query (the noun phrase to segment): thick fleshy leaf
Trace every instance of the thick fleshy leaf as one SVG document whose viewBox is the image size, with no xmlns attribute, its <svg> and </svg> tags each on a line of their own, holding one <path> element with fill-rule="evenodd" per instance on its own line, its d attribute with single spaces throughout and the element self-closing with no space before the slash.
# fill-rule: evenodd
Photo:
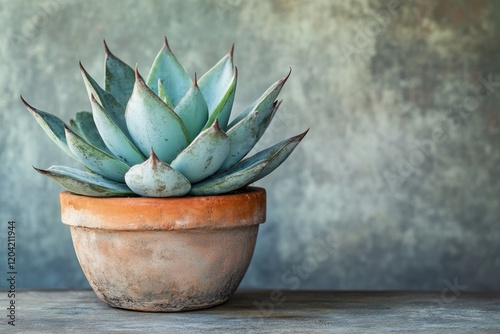
<svg viewBox="0 0 500 334">
<path fill-rule="evenodd" d="M 257 135 L 258 140 L 260 139 L 267 129 L 282 103 L 282 99 L 281 101 L 277 101 L 272 105 L 272 109 L 271 113 L 263 115 L 263 119 Z"/>
<path fill-rule="evenodd" d="M 177 115 L 181 118 L 189 134 L 190 142 L 200 133 L 207 121 L 208 117 L 208 108 L 203 96 L 197 84 L 196 76 L 193 85 L 182 99 L 174 110 Z"/>
<path fill-rule="evenodd" d="M 91 102 L 95 124 L 106 146 L 113 154 L 116 157 L 130 166 L 143 162 L 145 158 L 139 150 L 119 128 L 116 124 L 114 124 L 109 114 L 96 100 L 92 94 L 91 98 Z"/>
<path fill-rule="evenodd" d="M 105 90 L 112 94 L 123 107 L 126 106 L 132 92 L 135 80 L 134 70 L 128 65 L 111 53 L 105 41 L 104 40 L 105 52 L 106 50 L 105 67 Z"/>
<path fill-rule="evenodd" d="M 114 96 L 100 87 L 92 77 L 88 74 L 80 62 L 80 68 L 82 75 L 87 91 L 89 99 L 90 100 L 92 94 L 98 102 L 108 111 L 112 118 L 114 123 L 125 133 L 127 133 L 127 129 L 124 116 L 125 108 L 118 102 Z"/>
<path fill-rule="evenodd" d="M 169 165 L 159 160 L 154 153 L 154 151 L 152 151 L 149 159 L 142 163 L 134 166 L 125 174 L 125 182 L 134 192 L 142 196 L 149 197 L 173 197 L 186 195 L 189 191 L 191 187 L 190 182 L 181 174 L 175 170 Z"/>
<path fill-rule="evenodd" d="M 226 159 L 219 170 L 221 172 L 228 170 L 237 163 L 253 148 L 267 128 L 279 105 L 277 102 L 276 102 L 269 106 L 265 105 L 269 109 L 262 110 L 258 108 L 253 111 L 235 126 L 227 132 L 230 144 L 230 151 Z"/>
<path fill-rule="evenodd" d="M 81 137 L 91 144 L 102 150 L 106 152 L 111 153 L 102 139 L 96 126 L 93 117 L 92 113 L 87 111 L 76 112 L 74 119 L 70 120 L 70 124 L 75 132 Z"/>
<path fill-rule="evenodd" d="M 195 195 L 213 195 L 232 191 L 238 189 L 256 181 L 269 174 L 281 164 L 291 153 L 308 132 L 308 130 L 303 133 L 281 142 L 242 161 L 224 173 L 218 174 L 199 183 L 193 185 L 190 194 Z"/>
<path fill-rule="evenodd" d="M 291 73 L 291 67 L 289 73 L 284 77 L 277 81 L 268 88 L 262 95 L 262 96 L 253 103 L 233 120 L 231 122 L 227 128 L 231 128 L 239 122 L 246 117 L 253 111 L 257 109 L 265 110 L 271 106 L 277 98 L 281 90 L 289 77 Z"/>
<path fill-rule="evenodd" d="M 163 101 L 166 104 L 172 109 L 174 109 L 174 107 L 167 94 L 162 84 L 160 79 L 158 79 L 158 95 Z"/>
<path fill-rule="evenodd" d="M 236 89 L 238 72 L 236 67 L 233 76 L 225 93 L 222 97 L 219 103 L 211 113 L 209 107 L 209 119 L 206 124 L 204 128 L 205 129 L 211 126 L 214 122 L 217 119 L 221 128 L 225 130 L 230 117 L 235 95 Z"/>
<path fill-rule="evenodd" d="M 85 172 L 74 168 L 63 166 L 52 166 L 46 170 L 35 168 L 38 172 L 51 178 L 67 190 L 74 193 L 82 195 L 98 197 L 132 196 L 134 194 L 125 184 L 112 181 L 104 178 L 97 174 Z"/>
<path fill-rule="evenodd" d="M 305 136 L 309 130 L 308 130 L 298 135 L 290 138 L 289 138 L 270 147 L 264 150 L 259 152 L 252 156 L 241 161 L 230 170 L 229 173 L 234 170 L 240 170 L 256 164 L 260 162 L 267 161 L 266 165 L 256 177 L 251 181 L 252 183 L 266 176 L 274 170 L 285 161 Z"/>
<path fill-rule="evenodd" d="M 165 36 L 165 42 L 163 47 L 158 54 L 153 64 L 146 81 L 147 84 L 154 92 L 157 88 L 158 79 L 160 79 L 163 87 L 174 106 L 176 106 L 189 89 L 192 83 L 191 79 L 172 52 L 168 44 L 167 38 Z"/>
<path fill-rule="evenodd" d="M 218 174 L 192 186 L 190 193 L 192 195 L 198 196 L 203 195 L 213 195 L 225 193 L 241 188 L 247 185 L 260 173 L 267 163 L 267 160 L 238 170 L 233 170 L 227 173 Z"/>
<path fill-rule="evenodd" d="M 234 75 L 235 69 L 233 62 L 233 58 L 234 44 L 233 44 L 228 54 L 227 54 L 199 79 L 199 85 L 207 104 L 210 117 L 218 107 L 225 96 L 228 89 L 232 83 Z M 219 118 L 219 121 L 221 128 L 225 128 L 225 123 L 224 125 Z"/>
<path fill-rule="evenodd" d="M 116 182 L 124 182 L 124 175 L 130 167 L 128 165 L 85 141 L 85 140 L 66 127 L 65 128 L 65 132 L 68 146 L 76 158 L 90 170 Z"/>
<path fill-rule="evenodd" d="M 217 121 L 212 126 L 201 133 L 187 148 L 183 150 L 171 164 L 171 167 L 181 173 L 192 183 L 198 182 L 215 173 L 224 161 L 229 151 L 229 141 L 226 134 L 220 128 Z"/>
<path fill-rule="evenodd" d="M 81 131 L 77 126 L 73 119 L 71 119 L 68 121 L 69 125 L 68 127 L 72 129 L 76 134 L 83 138 L 83 135 Z"/>
<path fill-rule="evenodd" d="M 189 144 L 189 135 L 182 121 L 176 113 L 170 108 L 146 85 L 136 69 L 136 81 L 132 95 L 127 106 L 126 115 L 126 120 L 129 132 L 133 140 L 144 155 L 148 155 L 152 147 L 160 160 L 169 163 Z"/>
<path fill-rule="evenodd" d="M 35 119 L 49 137 L 52 140 L 66 153 L 70 156 L 74 158 L 73 154 L 69 148 L 66 140 L 64 127 L 67 126 L 61 119 L 56 116 L 46 112 L 37 109 L 28 104 L 21 95 L 21 100 L 25 106 L 30 112 Z"/>
</svg>

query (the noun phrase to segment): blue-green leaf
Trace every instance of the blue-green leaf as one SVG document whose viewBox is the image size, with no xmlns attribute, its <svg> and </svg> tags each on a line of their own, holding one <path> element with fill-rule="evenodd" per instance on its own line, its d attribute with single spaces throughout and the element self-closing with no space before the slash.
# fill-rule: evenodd
<svg viewBox="0 0 500 334">
<path fill-rule="evenodd" d="M 158 79 L 160 79 L 163 87 L 173 105 L 176 106 L 188 90 L 192 83 L 191 79 L 172 52 L 168 44 L 167 38 L 165 36 L 165 42 L 163 47 L 158 54 L 153 64 L 146 81 L 147 84 L 154 92 L 157 88 Z"/>
<path fill-rule="evenodd" d="M 267 129 L 282 103 L 282 99 L 281 101 L 276 101 L 272 104 L 271 108 L 272 108 L 270 113 L 262 113 L 262 120 L 261 125 L 258 132 L 257 139 L 258 140 L 260 139 Z"/>
<path fill-rule="evenodd" d="M 87 111 L 76 112 L 74 119 L 70 120 L 70 124 L 75 132 L 81 137 L 94 146 L 106 152 L 111 153 L 102 139 L 96 126 L 93 117 L 92 113 Z"/>
<path fill-rule="evenodd" d="M 264 150 L 259 152 L 252 156 L 243 160 L 233 167 L 228 173 L 240 170 L 264 161 L 268 161 L 265 166 L 255 178 L 251 181 L 252 183 L 266 176 L 273 171 L 284 162 L 297 146 L 305 136 L 307 134 L 308 130 L 298 135 L 290 138 L 289 138 L 270 147 Z"/>
<path fill-rule="evenodd" d="M 199 79 L 199 85 L 207 104 L 210 116 L 215 112 L 221 103 L 233 81 L 235 69 L 233 62 L 233 58 L 234 44 L 233 44 L 228 54 L 227 54 Z M 223 130 L 226 124 L 223 123 L 221 119 L 219 119 L 220 126 Z"/>
<path fill-rule="evenodd" d="M 236 89 L 238 72 L 236 67 L 233 76 L 226 90 L 219 103 L 211 113 L 209 111 L 209 119 L 206 124 L 204 128 L 205 129 L 211 126 L 214 122 L 217 119 L 221 128 L 225 130 L 230 117 L 235 95 Z"/>
<path fill-rule="evenodd" d="M 244 168 L 216 175 L 192 186 L 190 194 L 197 196 L 202 195 L 213 195 L 225 193 L 242 188 L 252 182 L 253 179 L 260 173 L 267 163 L 267 161 L 262 161 Z"/>
<path fill-rule="evenodd" d="M 143 162 L 145 158 L 139 150 L 119 128 L 113 122 L 109 114 L 95 99 L 92 94 L 91 101 L 94 121 L 106 146 L 113 154 L 116 157 L 130 166 Z"/>
<path fill-rule="evenodd" d="M 254 110 L 236 125 L 227 132 L 230 144 L 230 151 L 226 159 L 219 170 L 221 172 L 226 171 L 237 163 L 253 148 L 267 128 L 279 105 L 276 101 L 270 106 L 264 105 L 269 108 L 261 110 L 260 106 Z"/>
<path fill-rule="evenodd" d="M 189 144 L 189 135 L 185 126 L 179 116 L 160 99 L 144 82 L 136 68 L 136 81 L 133 92 L 127 106 L 126 115 L 126 120 L 129 132 L 134 142 L 144 155 L 148 155 L 151 148 L 153 148 L 158 157 L 163 161 L 169 163 Z"/>
<path fill-rule="evenodd" d="M 190 182 L 181 174 L 168 165 L 157 158 L 152 149 L 151 151 L 150 158 L 140 164 L 133 166 L 125 175 L 125 182 L 134 192 L 142 196 L 149 197 L 169 197 L 182 196 L 187 194 L 191 187 Z"/>
<path fill-rule="evenodd" d="M 127 129 L 124 116 L 125 108 L 118 102 L 114 96 L 100 87 L 92 77 L 88 74 L 80 62 L 80 68 L 82 75 L 87 91 L 89 99 L 90 100 L 91 95 L 94 95 L 95 99 L 108 111 L 112 118 L 114 123 L 125 133 L 127 133 Z"/>
<path fill-rule="evenodd" d="M 224 161 L 229 151 L 229 141 L 226 134 L 220 129 L 216 120 L 213 126 L 201 133 L 187 148 L 183 150 L 171 164 L 171 167 L 181 173 L 192 183 L 200 181 L 216 172 Z"/>
<path fill-rule="evenodd" d="M 167 94 L 162 84 L 160 79 L 158 79 L 158 95 L 163 101 L 166 104 L 172 109 L 174 109 L 174 107 Z"/>
<path fill-rule="evenodd" d="M 67 127 L 65 127 L 65 132 L 68 145 L 69 148 L 76 158 L 90 170 L 116 182 L 124 182 L 124 175 L 130 167 L 126 164 L 107 153 L 90 144 Z"/>
<path fill-rule="evenodd" d="M 180 117 L 187 129 L 191 141 L 200 133 L 207 121 L 208 117 L 208 109 L 203 96 L 197 84 L 196 76 L 193 85 L 182 99 L 174 110 L 176 114 Z"/>
<path fill-rule="evenodd" d="M 134 70 L 128 65 L 111 53 L 105 41 L 104 40 L 105 52 L 106 50 L 105 69 L 105 90 L 112 94 L 122 106 L 126 106 L 132 92 L 135 80 Z"/>
<path fill-rule="evenodd" d="M 85 172 L 74 168 L 63 166 L 52 166 L 46 170 L 35 168 L 38 172 L 51 178 L 67 190 L 73 193 L 89 196 L 100 197 L 133 196 L 134 194 L 125 184 L 112 181 L 104 178 L 97 174 Z"/>
<path fill-rule="evenodd" d="M 37 109 L 28 104 L 21 95 L 20 98 L 25 106 L 30 112 L 35 119 L 49 137 L 52 140 L 66 153 L 71 157 L 75 158 L 73 154 L 69 148 L 66 140 L 64 127 L 67 126 L 63 121 L 56 116 L 46 112 Z"/>
<path fill-rule="evenodd" d="M 289 77 L 291 73 L 291 67 L 289 73 L 284 77 L 279 80 L 270 86 L 262 95 L 262 96 L 253 103 L 233 120 L 231 122 L 227 128 L 231 128 L 239 122 L 246 117 L 253 111 L 256 109 L 266 110 L 272 105 L 277 98 L 281 90 Z"/>
</svg>

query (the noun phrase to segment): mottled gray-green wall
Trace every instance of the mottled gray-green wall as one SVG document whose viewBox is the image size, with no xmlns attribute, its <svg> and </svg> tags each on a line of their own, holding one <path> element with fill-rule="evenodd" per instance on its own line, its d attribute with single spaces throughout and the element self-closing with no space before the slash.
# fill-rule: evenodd
<svg viewBox="0 0 500 334">
<path fill-rule="evenodd" d="M 493 290 L 500 289 L 500 125 L 499 121 L 500 65 L 500 1 L 312 1 L 284 0 L 262 1 L 225 0 L 209 1 L 71 1 L 67 0 L 0 1 L 0 131 L 1 151 L 0 268 L 5 268 L 6 222 L 12 219 L 17 222 L 18 286 L 28 288 L 88 287 L 73 252 L 68 228 L 59 222 L 58 185 L 33 171 L 31 165 L 73 164 L 45 135 L 18 100 L 19 93 L 37 107 L 67 120 L 77 111 L 90 109 L 77 64 L 80 59 L 90 73 L 101 79 L 104 53 L 101 41 L 104 37 L 115 54 L 145 73 L 162 44 L 163 35 L 168 34 L 171 47 L 190 73 L 205 71 L 227 52 L 232 42 L 236 42 L 235 61 L 240 73 L 234 112 L 240 111 L 292 66 L 293 73 L 282 94 L 283 106 L 258 149 L 311 127 L 305 141 L 279 170 L 258 183 L 268 189 L 268 221 L 261 228 L 255 256 L 242 286 L 247 287 L 294 289 L 437 289 L 445 292 L 466 290 Z"/>
</svg>

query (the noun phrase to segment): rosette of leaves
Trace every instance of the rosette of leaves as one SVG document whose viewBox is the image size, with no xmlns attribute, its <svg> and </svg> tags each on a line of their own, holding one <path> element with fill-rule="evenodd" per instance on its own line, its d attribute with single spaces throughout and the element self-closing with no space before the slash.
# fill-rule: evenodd
<svg viewBox="0 0 500 334">
<path fill-rule="evenodd" d="M 83 164 L 85 171 L 65 166 L 52 166 L 47 169 L 34 168 L 39 172 L 53 179 L 70 192 L 83 195 L 103 197 L 118 196 L 172 197 L 188 195 L 217 195 L 237 190 L 266 176 L 281 164 L 292 152 L 307 132 L 291 137 L 249 157 L 245 157 L 265 132 L 280 106 L 277 98 L 290 73 L 273 84 L 253 103 L 230 122 L 230 117 L 236 89 L 238 72 L 233 63 L 233 49 L 200 78 L 191 79 L 172 52 L 165 37 L 165 43 L 154 61 L 145 81 L 137 69 L 133 69 L 111 53 L 106 44 L 104 89 L 99 85 L 80 64 L 80 68 L 90 101 L 92 111 L 78 112 L 67 124 L 56 116 L 32 107 L 21 97 L 24 104 L 51 139 L 70 156 Z"/>
</svg>

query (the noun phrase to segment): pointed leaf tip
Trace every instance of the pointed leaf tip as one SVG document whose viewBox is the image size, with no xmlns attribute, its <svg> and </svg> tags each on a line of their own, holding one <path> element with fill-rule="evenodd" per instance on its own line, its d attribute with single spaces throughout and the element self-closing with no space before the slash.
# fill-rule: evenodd
<svg viewBox="0 0 500 334">
<path fill-rule="evenodd" d="M 230 57 L 233 58 L 234 52 L 235 43 L 233 42 L 229 52 Z"/>
<path fill-rule="evenodd" d="M 20 98 L 22 102 L 28 110 L 32 111 L 33 110 L 35 109 L 21 96 L 23 95 L 20 95 Z"/>
<path fill-rule="evenodd" d="M 159 160 L 159 159 L 154 151 L 153 147 L 151 147 L 150 150 L 150 158 L 154 160 Z"/>
<path fill-rule="evenodd" d="M 274 83 L 253 103 L 235 118 L 233 119 L 228 128 L 232 128 L 242 120 L 253 112 L 260 110 L 262 111 L 272 107 L 275 103 L 276 99 L 281 91 L 285 83 L 289 77 L 291 73 L 291 68 L 289 68 L 289 72 L 285 76 L 278 80 Z"/>
<path fill-rule="evenodd" d="M 157 55 L 152 65 L 148 75 L 145 81 L 150 88 L 158 94 L 156 90 L 158 78 L 160 78 L 164 89 L 168 96 L 173 106 L 177 106 L 180 101 L 192 85 L 192 81 L 189 75 L 188 75 L 171 50 L 166 37 L 165 38 L 165 43 Z"/>
<path fill-rule="evenodd" d="M 171 51 L 168 41 L 166 34 L 164 37 L 164 46 L 167 50 Z"/>
<path fill-rule="evenodd" d="M 30 113 L 35 119 L 49 137 L 52 140 L 66 153 L 71 157 L 74 157 L 67 144 L 64 127 L 66 126 L 64 122 L 61 119 L 54 115 L 37 109 L 32 106 L 20 95 L 21 100 Z"/>
<path fill-rule="evenodd" d="M 39 173 L 45 176 L 51 175 L 50 174 L 50 172 L 48 170 L 40 168 L 38 168 L 34 166 L 32 166 L 33 169 Z"/>
<path fill-rule="evenodd" d="M 179 116 L 186 127 L 189 134 L 190 142 L 200 133 L 207 121 L 208 117 L 208 109 L 206 102 L 198 85 L 197 84 L 197 75 L 195 74 L 194 82 L 179 103 L 174 109 L 175 113 Z"/>
<path fill-rule="evenodd" d="M 135 79 L 137 80 L 142 79 L 139 73 L 138 68 L 138 64 L 136 64 L 134 71 L 135 75 Z"/>
<path fill-rule="evenodd" d="M 46 170 L 38 168 L 34 166 L 31 167 L 37 171 L 37 172 L 43 175 L 46 175 L 47 174 Z"/>
<path fill-rule="evenodd" d="M 205 128 L 211 125 L 215 117 L 219 117 L 220 123 L 222 128 L 226 127 L 234 100 L 234 94 L 236 87 L 237 75 L 230 52 L 223 57 L 199 79 L 198 84 L 207 104 L 209 112 L 209 121 Z"/>
<path fill-rule="evenodd" d="M 299 134 L 294 137 L 291 137 L 300 141 L 306 136 L 310 129 L 309 127 L 307 130 L 302 133 Z"/>
<path fill-rule="evenodd" d="M 290 67 L 289 66 L 289 71 L 287 75 L 280 80 L 282 82 L 286 82 L 287 80 L 290 76 L 292 72 L 292 68 Z"/>
<path fill-rule="evenodd" d="M 219 124 L 219 120 L 217 119 L 216 118 L 212 126 L 213 128 L 219 131 L 220 129 L 221 131 Z"/>
<path fill-rule="evenodd" d="M 125 184 L 117 182 L 111 181 L 97 174 L 82 171 L 74 168 L 62 166 L 52 166 L 45 170 L 34 168 L 42 174 L 49 177 L 70 192 L 87 196 L 102 197 L 131 196 L 135 195 Z"/>
<path fill-rule="evenodd" d="M 135 76 L 136 82 L 137 82 L 142 85 L 145 86 L 146 86 L 146 84 L 143 78 L 139 72 L 138 68 L 138 64 L 136 64 L 135 71 Z"/>
<path fill-rule="evenodd" d="M 190 182 L 181 174 L 175 170 L 168 164 L 156 158 L 153 151 L 152 151 L 149 159 L 142 163 L 134 166 L 125 174 L 125 181 L 129 188 L 136 193 L 142 196 L 149 197 L 169 197 L 182 196 L 188 193 L 191 187 Z"/>
<path fill-rule="evenodd" d="M 108 47 L 108 46 L 105 39 L 103 39 L 104 48 L 105 48 L 106 55 L 110 56 L 113 55 L 112 53 Z"/>
<path fill-rule="evenodd" d="M 153 168 L 155 168 L 157 164 L 160 160 L 156 155 L 152 146 L 150 150 L 150 155 L 149 159 L 151 162 L 152 169 Z"/>
<path fill-rule="evenodd" d="M 287 139 L 264 150 L 259 152 L 252 156 L 241 161 L 224 174 L 231 174 L 238 171 L 263 162 L 265 165 L 263 169 L 256 175 L 251 180 L 252 183 L 268 175 L 283 163 L 294 150 L 308 132 L 309 129 L 300 134 Z"/>
</svg>

